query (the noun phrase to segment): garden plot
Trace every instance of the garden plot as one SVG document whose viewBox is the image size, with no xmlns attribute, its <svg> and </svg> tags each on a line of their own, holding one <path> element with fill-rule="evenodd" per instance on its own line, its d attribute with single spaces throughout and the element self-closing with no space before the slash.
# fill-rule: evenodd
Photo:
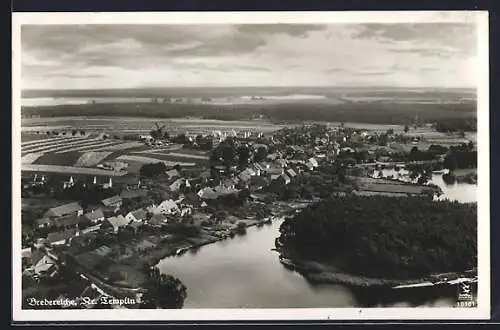
<svg viewBox="0 0 500 330">
<path fill-rule="evenodd" d="M 46 153 L 73 149 L 74 147 L 81 146 L 94 143 L 99 141 L 103 141 L 100 139 L 94 138 L 92 139 L 86 139 L 86 141 L 73 141 L 75 142 L 58 141 L 51 144 L 50 145 L 28 150 L 30 152 L 42 152 Z"/>
<path fill-rule="evenodd" d="M 23 164 L 31 164 L 34 162 L 44 154 L 42 153 L 29 153 L 23 156 L 22 155 L 21 162 Z"/>
<path fill-rule="evenodd" d="M 120 143 L 121 142 L 105 140 L 98 143 L 93 143 L 89 145 L 78 146 L 78 147 L 72 149 L 72 150 L 77 151 L 81 151 L 83 152 L 91 150 L 94 151 L 101 151 L 96 149 L 105 146 L 110 146 L 115 145 Z M 65 151 L 60 151 L 56 153 L 62 153 Z"/>
<path fill-rule="evenodd" d="M 28 146 L 35 145 L 41 143 L 46 143 L 51 141 L 55 141 L 65 139 L 69 139 L 65 137 L 45 137 L 45 138 L 34 140 L 22 141 L 21 146 Z M 23 136 L 22 139 L 24 138 Z"/>
<path fill-rule="evenodd" d="M 168 161 L 156 158 L 132 155 L 122 155 L 116 158 L 117 160 L 126 161 L 138 162 L 144 164 L 158 163 L 162 162 L 166 164 L 164 165 L 171 166 L 179 165 L 182 166 L 193 166 L 197 165 L 195 163 L 181 162 Z"/>
<path fill-rule="evenodd" d="M 44 141 L 34 143 L 26 145 L 22 145 L 23 152 L 24 151 L 31 151 L 36 149 L 40 149 L 46 147 L 51 147 L 59 144 L 66 143 L 71 143 L 88 140 L 88 138 L 50 138 L 52 139 L 47 139 Z"/>
<path fill-rule="evenodd" d="M 76 162 L 74 166 L 81 167 L 91 167 L 96 165 L 101 162 L 104 158 L 108 157 L 112 152 L 97 152 L 93 151 L 95 152 L 87 152 L 82 155 Z"/>
</svg>

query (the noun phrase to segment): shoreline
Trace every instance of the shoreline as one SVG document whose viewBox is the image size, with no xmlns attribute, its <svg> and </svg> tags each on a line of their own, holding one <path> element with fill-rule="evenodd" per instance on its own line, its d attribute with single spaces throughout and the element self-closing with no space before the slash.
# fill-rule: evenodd
<svg viewBox="0 0 500 330">
<path fill-rule="evenodd" d="M 277 246 L 276 250 L 279 254 L 279 259 L 283 266 L 291 270 L 295 271 L 308 280 L 317 284 L 340 284 L 352 287 L 363 288 L 384 289 L 396 289 L 426 287 L 445 285 L 447 284 L 452 285 L 460 283 L 461 281 L 473 283 L 477 278 L 477 270 L 467 270 L 460 272 L 450 272 L 438 274 L 430 274 L 419 278 L 405 279 L 375 278 L 349 273 L 336 268 L 335 266 L 313 261 L 299 260 L 295 260 L 290 257 L 285 257 L 285 252 Z"/>
</svg>

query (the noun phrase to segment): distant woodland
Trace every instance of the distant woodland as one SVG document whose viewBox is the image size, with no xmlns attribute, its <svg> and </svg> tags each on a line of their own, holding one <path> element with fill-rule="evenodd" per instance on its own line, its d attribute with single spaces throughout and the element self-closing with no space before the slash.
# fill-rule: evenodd
<svg viewBox="0 0 500 330">
<path fill-rule="evenodd" d="M 22 107 L 22 114 L 26 116 L 54 117 L 65 116 L 121 116 L 167 118 L 175 118 L 191 116 L 207 119 L 228 120 L 246 120 L 258 117 L 277 122 L 302 122 L 306 121 L 359 122 L 379 124 L 408 124 L 412 122 L 418 113 L 419 122 L 439 122 L 444 123 L 450 120 L 465 121 L 463 129 L 468 131 L 470 126 L 468 123 L 476 118 L 476 102 L 448 104 L 430 103 L 384 103 L 380 102 L 360 103 L 355 102 L 342 104 L 298 103 L 280 104 L 219 106 L 208 104 L 145 103 L 90 104 L 28 107 Z M 438 127 L 442 130 L 455 130 L 443 124 Z"/>
</svg>

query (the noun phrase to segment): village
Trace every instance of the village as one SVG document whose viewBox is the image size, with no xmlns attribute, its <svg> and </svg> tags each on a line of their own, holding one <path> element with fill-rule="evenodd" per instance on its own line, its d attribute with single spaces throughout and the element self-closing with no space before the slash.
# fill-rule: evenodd
<svg viewBox="0 0 500 330">
<path fill-rule="evenodd" d="M 54 299 L 68 296 L 68 291 L 79 297 L 127 297 L 140 298 L 141 287 L 146 279 L 145 271 L 163 258 L 193 252 L 202 245 L 244 234 L 248 226 L 262 226 L 292 214 L 309 204 L 335 194 L 340 196 L 345 194 L 399 196 L 426 196 L 432 199 L 440 194 L 440 188 L 426 183 L 429 173 L 440 173 L 452 148 L 475 148 L 464 143 L 449 149 L 425 140 L 416 127 L 406 127 L 398 133 L 391 129 L 386 132 L 313 124 L 284 128 L 272 133 L 240 131 L 214 132 L 200 136 L 184 133 L 183 149 L 210 151 L 208 162 L 196 166 L 168 165 L 162 162 L 142 165 L 138 173 L 128 173 L 126 161 L 101 163 L 95 167 L 121 172 L 118 176 L 32 172 L 23 173 L 22 187 L 23 201 L 23 244 L 22 248 L 23 270 L 23 296 L 52 295 Z M 158 127 L 148 135 L 140 136 L 141 143 L 152 149 L 175 144 L 180 137 L 170 137 Z M 381 168 L 401 169 L 412 168 L 408 173 L 383 178 Z"/>
</svg>

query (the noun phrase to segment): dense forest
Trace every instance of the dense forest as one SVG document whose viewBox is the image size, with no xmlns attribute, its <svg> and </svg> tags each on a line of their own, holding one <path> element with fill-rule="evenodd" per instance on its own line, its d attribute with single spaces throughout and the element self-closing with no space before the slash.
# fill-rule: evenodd
<svg viewBox="0 0 500 330">
<path fill-rule="evenodd" d="M 402 279 L 407 278 L 417 278 L 434 273 L 465 270 L 477 266 L 477 205 L 445 201 L 438 202 L 416 197 L 406 197 L 398 198 L 381 196 L 363 197 L 349 195 L 344 197 L 332 197 L 312 205 L 294 217 L 285 220 L 280 229 L 280 240 L 284 245 L 281 250 L 289 257 L 305 259 L 329 263 L 342 268 L 342 270 L 370 277 Z"/>
<path fill-rule="evenodd" d="M 417 111 L 420 120 L 424 122 L 445 122 L 452 119 L 462 119 L 471 120 L 476 117 L 476 104 L 472 102 L 452 104 L 424 103 L 409 104 L 405 103 L 354 103 L 330 104 L 312 103 L 264 104 L 221 106 L 206 104 L 183 104 L 143 103 L 95 104 L 23 107 L 22 112 L 23 116 L 31 116 L 35 115 L 45 117 L 72 116 L 76 114 L 83 116 L 129 116 L 162 118 L 199 117 L 206 119 L 231 120 L 241 120 L 250 119 L 260 115 L 265 119 L 282 122 L 325 121 L 338 122 L 336 121 L 394 124 L 407 124 L 412 122 Z"/>
</svg>

